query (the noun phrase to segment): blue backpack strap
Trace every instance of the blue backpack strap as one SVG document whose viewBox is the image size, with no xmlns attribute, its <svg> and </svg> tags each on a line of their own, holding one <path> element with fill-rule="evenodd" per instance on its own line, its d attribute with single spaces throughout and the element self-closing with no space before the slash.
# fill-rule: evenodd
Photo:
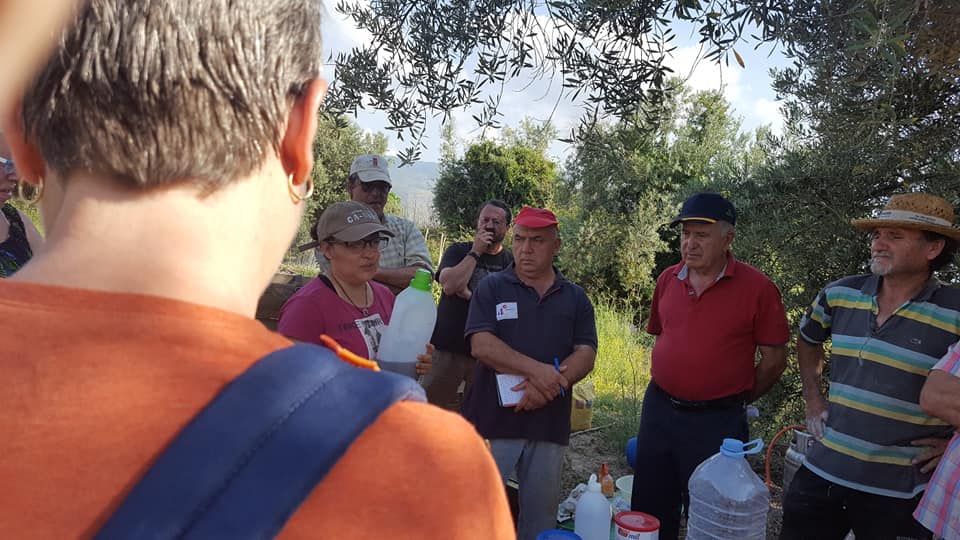
<svg viewBox="0 0 960 540">
<path fill-rule="evenodd" d="M 410 378 L 383 372 L 378 373 L 347 365 L 326 348 L 308 344 L 299 344 L 267 355 L 233 381 L 182 430 L 96 536 L 98 540 L 161 539 L 272 539 L 313 489 L 366 428 L 397 400 L 424 401 L 422 389 Z"/>
</svg>

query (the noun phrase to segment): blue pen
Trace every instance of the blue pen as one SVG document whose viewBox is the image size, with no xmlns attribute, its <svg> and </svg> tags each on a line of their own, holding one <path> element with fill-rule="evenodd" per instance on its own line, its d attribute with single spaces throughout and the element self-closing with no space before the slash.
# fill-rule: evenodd
<svg viewBox="0 0 960 540">
<path fill-rule="evenodd" d="M 553 361 L 554 361 L 554 364 L 557 371 L 560 372 L 560 366 L 559 362 L 558 357 L 555 357 Z M 560 392 L 561 396 L 563 397 L 565 396 L 565 392 L 563 387 L 561 385 Z"/>
</svg>

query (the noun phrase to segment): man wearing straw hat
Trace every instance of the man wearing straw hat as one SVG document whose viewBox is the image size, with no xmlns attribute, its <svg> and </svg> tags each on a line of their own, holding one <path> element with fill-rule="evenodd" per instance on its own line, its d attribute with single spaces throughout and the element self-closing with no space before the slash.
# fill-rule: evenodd
<svg viewBox="0 0 960 540">
<path fill-rule="evenodd" d="M 797 347 L 808 428 L 818 442 L 807 452 L 805 464 L 796 474 L 785 497 L 782 539 L 842 538 L 852 529 L 858 539 L 931 538 L 930 534 L 911 517 L 954 428 L 923 411 L 918 400 L 929 371 L 960 336 L 960 290 L 943 285 L 932 274 L 950 263 L 956 253 L 960 232 L 953 224 L 954 210 L 945 199 L 924 193 L 895 195 L 876 217 L 852 221 L 853 226 L 870 234 L 870 274 L 847 277 L 825 286 L 802 319 Z M 828 395 L 821 392 L 821 375 L 824 363 L 824 341 L 832 340 Z"/>
</svg>

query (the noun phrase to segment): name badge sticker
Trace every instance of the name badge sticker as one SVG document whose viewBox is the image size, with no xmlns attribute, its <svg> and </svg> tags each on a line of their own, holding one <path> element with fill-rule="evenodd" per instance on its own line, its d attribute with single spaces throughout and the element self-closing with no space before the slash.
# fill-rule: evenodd
<svg viewBox="0 0 960 540">
<path fill-rule="evenodd" d="M 508 319 L 518 319 L 518 310 L 516 302 L 506 302 L 496 305 L 496 317 L 497 321 Z"/>
</svg>

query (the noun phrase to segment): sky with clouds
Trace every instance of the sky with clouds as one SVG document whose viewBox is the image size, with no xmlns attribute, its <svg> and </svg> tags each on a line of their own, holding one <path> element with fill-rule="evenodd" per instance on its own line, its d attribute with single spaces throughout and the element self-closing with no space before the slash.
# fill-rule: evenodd
<svg viewBox="0 0 960 540">
<path fill-rule="evenodd" d="M 731 57 L 729 65 L 715 63 L 701 58 L 702 52 L 691 26 L 674 27 L 676 48 L 667 62 L 677 75 L 687 77 L 687 85 L 694 90 L 721 89 L 737 115 L 742 118 L 744 131 L 768 124 L 779 133 L 783 120 L 770 83 L 769 68 L 787 66 L 789 62 L 768 44 L 754 51 L 753 44 L 741 44 L 737 49 L 744 61 L 746 68 L 741 68 Z M 561 136 L 567 135 L 583 111 L 578 104 L 562 99 L 558 100 L 560 83 L 556 81 L 551 85 L 546 80 L 532 81 L 521 77 L 506 86 L 501 101 L 501 124 L 516 126 L 525 115 L 538 120 L 552 119 Z M 325 59 L 370 40 L 367 33 L 354 27 L 351 22 L 336 11 L 333 4 L 328 1 L 323 28 Z M 365 130 L 387 132 L 390 146 L 388 153 L 394 153 L 405 145 L 384 129 L 387 117 L 378 111 L 358 111 L 357 122 Z M 477 110 L 454 112 L 457 137 L 464 142 L 472 142 L 482 134 L 471 117 Z M 440 119 L 429 119 L 427 126 L 426 147 L 420 159 L 429 162 L 439 160 Z M 557 142 L 550 147 L 548 154 L 557 161 L 564 161 L 569 151 L 565 144 Z M 333 67 L 327 65 L 324 74 L 328 81 L 333 79 Z"/>
</svg>

